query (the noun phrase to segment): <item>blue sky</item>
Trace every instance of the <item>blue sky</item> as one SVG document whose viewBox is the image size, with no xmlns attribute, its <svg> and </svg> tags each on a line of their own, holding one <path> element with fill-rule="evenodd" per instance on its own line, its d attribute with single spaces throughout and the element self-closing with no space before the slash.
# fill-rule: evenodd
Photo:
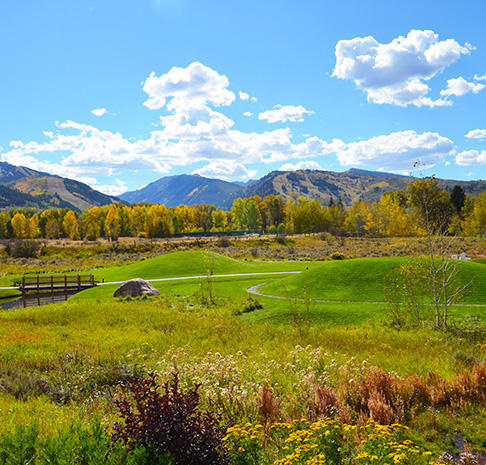
<svg viewBox="0 0 486 465">
<path fill-rule="evenodd" d="M 484 32 L 485 0 L 458 1 L 326 0 L 47 0 L 1 0 L 0 5 L 0 160 L 80 180 L 99 190 L 115 195 L 141 187 L 163 176 L 186 173 L 231 180 L 256 179 L 276 169 L 321 169 L 341 172 L 353 167 L 409 174 L 418 159 L 424 174 L 450 179 L 478 180 L 486 178 L 486 36 Z"/>
</svg>

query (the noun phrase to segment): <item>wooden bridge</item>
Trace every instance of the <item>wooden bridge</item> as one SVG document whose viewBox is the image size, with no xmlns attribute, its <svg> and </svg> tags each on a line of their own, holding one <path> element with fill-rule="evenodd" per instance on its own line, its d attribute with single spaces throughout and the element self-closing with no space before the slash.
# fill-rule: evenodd
<svg viewBox="0 0 486 465">
<path fill-rule="evenodd" d="M 24 276 L 21 283 L 17 286 L 22 293 L 25 293 L 30 291 L 37 292 L 58 292 L 74 290 L 79 290 L 79 291 L 96 286 L 93 275 L 39 275 L 35 276 Z"/>
</svg>

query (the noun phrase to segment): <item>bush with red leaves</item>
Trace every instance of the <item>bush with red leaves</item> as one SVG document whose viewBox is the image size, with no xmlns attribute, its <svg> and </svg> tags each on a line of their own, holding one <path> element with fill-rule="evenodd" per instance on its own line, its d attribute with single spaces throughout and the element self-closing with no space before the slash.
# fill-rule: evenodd
<svg viewBox="0 0 486 465">
<path fill-rule="evenodd" d="M 160 393 L 155 378 L 155 374 L 151 374 L 148 379 L 132 379 L 129 384 L 129 389 L 133 396 L 133 401 L 125 400 L 115 402 L 124 421 L 123 425 L 117 422 L 114 427 L 113 440 L 121 440 L 130 449 L 143 445 L 155 461 L 163 456 L 169 455 L 175 465 L 228 465 L 228 456 L 223 440 L 226 429 L 222 424 L 220 419 L 215 417 L 211 412 L 201 412 L 198 406 L 199 398 L 198 387 L 186 393 L 181 393 L 178 388 L 178 375 L 174 373 L 172 381 L 164 383 L 164 394 Z"/>
</svg>

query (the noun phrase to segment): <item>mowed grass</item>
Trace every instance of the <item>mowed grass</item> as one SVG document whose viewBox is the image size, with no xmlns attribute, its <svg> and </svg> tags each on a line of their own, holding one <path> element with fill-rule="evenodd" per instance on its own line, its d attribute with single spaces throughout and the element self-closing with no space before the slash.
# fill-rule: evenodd
<svg viewBox="0 0 486 465">
<path fill-rule="evenodd" d="M 205 275 L 208 270 L 203 257 L 204 253 L 200 251 L 184 251 L 163 255 L 124 266 L 96 270 L 92 272 L 96 279 L 108 281 L 122 281 L 134 278 L 150 279 Z M 238 260 L 219 254 L 208 252 L 209 271 L 215 274 L 226 274 L 280 271 L 298 271 L 306 269 L 307 264 L 300 262 L 271 262 Z"/>
<path fill-rule="evenodd" d="M 275 281 L 259 288 L 261 292 L 274 295 L 287 295 L 291 297 L 301 297 L 304 286 L 307 290 L 309 298 L 336 301 L 363 302 L 385 302 L 384 287 L 388 276 L 396 268 L 406 263 L 409 258 L 399 257 L 388 257 L 384 258 L 364 258 L 339 261 L 322 262 L 316 267 L 286 278 L 283 285 Z M 465 261 L 459 261 L 453 262 L 457 267 L 457 285 L 464 288 L 462 303 L 486 305 L 486 268 L 481 262 Z"/>
<path fill-rule="evenodd" d="M 182 251 L 168 254 L 124 266 L 92 270 L 96 280 L 106 282 L 120 282 L 136 278 L 141 278 L 147 280 L 181 277 L 202 276 L 212 275 L 250 273 L 264 273 L 294 271 L 300 271 L 317 267 L 319 263 L 254 261 L 238 260 L 211 252 L 208 253 L 208 263 L 204 262 L 203 253 L 199 251 Z M 78 294 L 73 299 L 111 298 L 118 285 L 102 285 Z M 239 278 L 213 278 L 215 282 L 238 282 Z M 167 285 L 157 282 L 152 282 L 156 288 L 167 289 Z M 200 279 L 194 279 L 194 283 L 188 286 L 199 285 Z M 171 281 L 170 286 L 179 285 Z M 241 286 L 236 285 L 236 293 Z"/>
<path fill-rule="evenodd" d="M 262 303 L 263 309 L 241 315 L 242 319 L 257 324 L 273 323 L 294 325 L 297 313 L 314 325 L 326 327 L 354 327 L 365 324 L 382 324 L 388 318 L 383 287 L 388 275 L 397 267 L 406 263 L 408 259 L 403 257 L 387 258 L 370 258 L 323 262 L 266 262 L 237 260 L 216 254 L 209 254 L 213 274 L 258 273 L 277 271 L 303 271 L 299 274 L 279 275 L 211 277 L 214 300 L 219 305 L 226 305 L 230 312 L 238 314 L 247 307 L 250 294 L 246 291 L 251 286 L 262 284 L 258 289 L 264 293 L 283 298 L 252 296 Z M 105 282 L 140 277 L 147 279 L 170 278 L 186 276 L 204 276 L 206 272 L 201 251 L 173 253 L 126 266 L 100 270 L 95 273 L 105 276 Z M 461 303 L 481 305 L 486 303 L 486 268 L 481 263 L 458 261 L 458 279 L 463 284 L 469 283 Z M 151 282 L 157 289 L 180 306 L 193 306 L 198 304 L 197 294 L 201 292 L 201 284 L 206 278 L 199 279 Z M 76 301 L 97 299 L 111 300 L 118 284 L 100 286 L 78 294 L 70 299 Z M 482 307 L 456 307 L 449 309 L 452 317 L 482 317 Z M 304 286 L 310 301 L 289 301 L 286 297 L 301 299 L 305 297 Z M 331 302 L 317 302 L 324 299 Z"/>
</svg>

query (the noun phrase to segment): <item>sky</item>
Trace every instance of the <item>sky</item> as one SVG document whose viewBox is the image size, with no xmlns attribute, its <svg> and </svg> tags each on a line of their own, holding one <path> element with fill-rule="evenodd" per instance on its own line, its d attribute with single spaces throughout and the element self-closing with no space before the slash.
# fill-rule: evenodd
<svg viewBox="0 0 486 465">
<path fill-rule="evenodd" d="M 78 180 L 112 196 L 140 188 L 164 176 L 191 174 L 234 181 L 257 179 L 275 170 L 316 169 L 341 172 L 353 168 L 463 180 L 486 179 L 486 66 L 485 1 L 379 0 L 32 0 L 0 0 L 0 161 Z"/>
</svg>

